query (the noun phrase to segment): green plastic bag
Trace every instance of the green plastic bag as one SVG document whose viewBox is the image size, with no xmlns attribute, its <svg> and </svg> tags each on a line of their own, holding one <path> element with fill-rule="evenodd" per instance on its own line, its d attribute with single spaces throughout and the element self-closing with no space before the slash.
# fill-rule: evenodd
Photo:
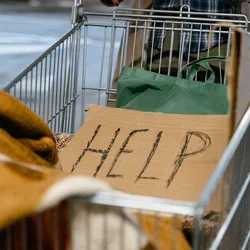
<svg viewBox="0 0 250 250">
<path fill-rule="evenodd" d="M 124 67 L 118 80 L 117 93 L 117 107 L 134 110 L 153 112 L 159 112 L 171 114 L 227 114 L 229 109 L 229 104 L 227 94 L 227 85 L 219 84 L 214 84 L 215 74 L 207 62 L 216 60 L 225 62 L 226 57 L 209 57 L 194 61 L 184 67 L 183 70 L 188 69 L 187 79 L 182 79 L 182 72 L 176 77 L 169 76 L 156 73 L 137 68 Z M 202 67 L 210 72 L 210 76 L 206 82 L 199 82 L 193 80 L 200 67 Z"/>
</svg>

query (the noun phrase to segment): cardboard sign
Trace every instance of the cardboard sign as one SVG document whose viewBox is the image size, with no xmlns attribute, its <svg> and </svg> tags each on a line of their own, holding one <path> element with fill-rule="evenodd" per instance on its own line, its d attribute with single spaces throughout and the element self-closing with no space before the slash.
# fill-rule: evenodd
<svg viewBox="0 0 250 250">
<path fill-rule="evenodd" d="M 79 173 L 102 179 L 112 184 L 114 188 L 130 193 L 149 196 L 164 197 L 178 200 L 193 201 L 197 199 L 212 173 L 228 142 L 228 116 L 214 115 L 170 115 L 158 113 L 151 113 L 110 108 L 90 105 L 86 121 L 72 140 L 60 155 L 60 160 L 64 171 Z"/>
</svg>

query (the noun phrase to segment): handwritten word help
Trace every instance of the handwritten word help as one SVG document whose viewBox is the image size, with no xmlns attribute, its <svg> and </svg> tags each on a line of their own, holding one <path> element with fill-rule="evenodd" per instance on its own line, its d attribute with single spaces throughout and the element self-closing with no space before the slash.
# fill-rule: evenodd
<svg viewBox="0 0 250 250">
<path fill-rule="evenodd" d="M 193 156 L 201 153 L 207 150 L 211 145 L 211 141 L 210 137 L 206 134 L 198 131 L 189 131 L 185 133 L 180 152 L 176 156 L 174 164 L 175 167 L 171 174 L 166 183 L 166 189 L 170 186 L 181 167 L 185 159 L 185 158 Z M 98 174 L 109 154 L 121 130 L 119 127 L 115 132 L 109 144 L 107 149 L 99 149 L 91 148 L 91 145 L 95 139 L 101 129 L 102 125 L 98 125 L 92 137 L 88 142 L 85 149 L 84 147 L 81 154 L 74 164 L 71 171 L 73 173 L 87 152 L 92 153 L 100 153 L 101 157 L 99 165 L 96 168 L 93 177 L 97 177 Z M 107 178 L 124 178 L 123 175 L 115 172 L 115 167 L 119 159 L 122 154 L 131 154 L 134 150 L 129 148 L 129 143 L 131 138 L 141 133 L 145 133 L 149 132 L 149 129 L 138 129 L 130 132 L 125 140 L 117 152 L 114 158 L 109 170 L 106 175 Z M 163 131 L 159 131 L 156 136 L 155 140 L 153 144 L 150 152 L 146 159 L 145 163 L 142 167 L 138 175 L 134 181 L 135 183 L 143 179 L 158 180 L 160 178 L 153 176 L 147 176 L 147 170 L 154 155 L 161 141 L 163 135 Z M 199 138 L 203 144 L 197 146 L 196 148 L 189 149 L 189 145 L 193 137 Z"/>
</svg>

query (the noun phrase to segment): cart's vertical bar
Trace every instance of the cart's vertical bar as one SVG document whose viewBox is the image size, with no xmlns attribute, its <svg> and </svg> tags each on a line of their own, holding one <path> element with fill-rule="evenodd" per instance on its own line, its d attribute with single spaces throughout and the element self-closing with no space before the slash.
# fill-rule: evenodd
<svg viewBox="0 0 250 250">
<path fill-rule="evenodd" d="M 67 131 L 68 113 L 68 105 L 69 97 L 70 79 L 71 67 L 72 49 L 72 34 L 71 34 L 67 41 L 67 46 L 69 46 L 67 58 L 66 75 L 65 84 L 66 82 L 64 94 L 64 98 L 65 108 L 63 114 L 63 120 L 65 121 L 64 124 L 65 132 L 67 132 L 66 129 Z"/>
<path fill-rule="evenodd" d="M 162 61 L 163 51 L 164 43 L 165 31 L 166 33 L 165 28 L 166 22 L 163 22 L 162 32 L 161 43 L 160 57 L 159 64 L 159 68 L 158 72 L 160 75 L 161 71 Z"/>
<path fill-rule="evenodd" d="M 201 40 L 203 26 L 201 23 L 200 25 L 199 40 L 198 44 L 197 57 L 197 61 L 200 57 L 200 54 Z M 197 82 L 198 74 L 197 72 L 195 79 Z"/>
<path fill-rule="evenodd" d="M 171 36 L 170 48 L 169 52 L 170 50 L 169 55 L 168 70 L 168 76 L 170 76 L 172 64 L 173 47 L 174 41 L 174 34 L 175 30 L 174 32 L 175 23 L 173 21 L 172 25 Z"/>
<path fill-rule="evenodd" d="M 55 98 L 55 110 L 54 117 L 55 115 L 54 122 L 54 130 L 53 128 L 54 133 L 59 131 L 58 130 L 57 125 L 58 127 L 58 97 L 60 89 L 59 82 L 59 73 L 60 57 L 60 45 L 55 49 L 56 53 L 56 59 L 55 57 L 56 62 L 55 66 L 56 66 L 54 71 L 55 73 L 55 81 L 56 87 Z"/>
<path fill-rule="evenodd" d="M 125 29 L 123 29 L 122 40 L 121 46 L 122 44 L 121 51 L 120 63 L 119 74 L 121 71 L 123 66 L 124 58 L 124 48 L 125 40 L 125 36 L 126 32 L 125 34 Z M 109 89 L 112 89 L 112 86 L 110 85 Z"/>
<path fill-rule="evenodd" d="M 52 53 L 50 53 L 49 56 L 49 72 L 48 87 L 48 108 L 47 112 L 48 116 L 47 122 L 49 122 L 52 118 L 52 110 L 50 106 L 51 101 L 51 97 L 53 99 L 51 95 L 51 74 L 52 58 Z"/>
<path fill-rule="evenodd" d="M 103 92 L 101 92 L 103 76 L 103 69 L 104 65 L 105 53 L 106 48 L 107 32 L 107 27 L 105 27 L 104 30 L 104 39 L 102 53 L 101 68 L 100 76 L 99 85 L 98 103 L 98 105 L 100 105 L 101 93 Z"/>
<path fill-rule="evenodd" d="M 138 20 L 136 19 L 135 27 L 134 36 L 133 48 L 132 55 L 132 63 L 131 67 L 133 68 L 134 67 L 135 55 L 135 50 L 136 44 L 137 34 L 138 24 Z"/>
<path fill-rule="evenodd" d="M 193 23 L 190 24 L 191 26 L 189 33 L 189 46 L 188 53 L 187 64 L 191 63 L 190 62 L 191 50 L 192 41 L 193 29 Z"/>
<path fill-rule="evenodd" d="M 250 248 L 250 229 L 245 239 L 244 243 L 242 247 L 242 250 L 249 250 Z"/>
<path fill-rule="evenodd" d="M 210 38 L 212 34 L 212 26 L 210 23 L 210 28 L 208 36 L 208 38 Z M 210 53 L 210 46 L 208 46 L 207 51 L 207 57 L 209 57 Z M 208 77 L 208 70 L 206 70 L 205 79 L 205 83 L 207 81 Z"/>
<path fill-rule="evenodd" d="M 55 85 L 55 77 L 56 73 L 55 70 L 56 56 L 56 52 L 54 49 L 51 53 L 52 59 L 52 92 L 51 107 L 52 113 L 51 120 L 52 118 L 51 123 L 51 129 L 53 129 L 54 124 L 55 120 L 54 122 L 55 114 L 55 92 L 56 94 Z"/>
<path fill-rule="evenodd" d="M 74 126 L 74 120 L 75 118 L 73 114 L 74 112 L 74 106 L 75 104 L 74 95 L 76 92 L 77 85 L 78 69 L 78 60 L 79 54 L 77 53 L 78 49 L 78 42 L 79 34 L 79 30 L 77 30 L 75 34 L 74 50 L 73 54 L 74 62 L 73 61 L 74 66 L 72 70 L 72 77 L 71 94 L 71 101 L 70 99 L 71 104 L 70 108 L 71 110 L 70 115 L 71 115 L 70 119 L 69 128 L 69 132 L 72 133 L 72 130 Z M 76 89 L 75 87 L 76 84 Z"/>
<path fill-rule="evenodd" d="M 52 127 L 53 132 L 55 132 L 56 120 L 56 111 L 57 113 L 56 106 L 56 100 L 57 102 L 56 98 L 58 90 L 57 87 L 57 74 L 56 70 L 57 62 L 57 48 L 55 48 L 53 52 L 54 53 L 53 60 L 54 60 L 53 63 L 53 77 L 52 81 L 53 85 L 53 101 L 52 105 L 53 109 L 52 116 L 53 117 L 52 120 L 51 129 Z"/>
<path fill-rule="evenodd" d="M 20 93 L 19 94 L 20 98 L 19 96 L 20 100 L 22 100 L 22 91 L 23 91 L 22 87 L 22 83 L 23 77 L 20 81 Z"/>
<path fill-rule="evenodd" d="M 65 109 L 63 109 L 62 116 L 62 124 L 65 122 L 63 122 L 65 119 L 67 123 L 68 121 L 68 124 L 65 123 L 65 129 L 67 129 L 66 127 L 68 126 L 68 133 L 70 129 L 72 131 L 73 127 L 75 123 L 75 115 L 76 103 L 73 96 L 73 99 L 71 95 L 71 94 L 76 95 L 77 91 L 77 86 L 73 86 L 78 83 L 76 76 L 72 73 L 77 74 L 77 78 L 78 76 L 78 72 L 76 73 L 77 72 L 73 73 L 75 68 L 73 60 L 74 54 L 71 54 L 68 56 L 72 58 L 72 69 L 70 69 L 70 64 L 67 68 L 68 75 L 69 73 L 70 75 L 70 70 L 72 71 L 71 74 L 71 79 L 70 81 L 70 76 L 66 77 L 67 79 L 67 85 L 66 85 L 68 89 L 71 93 L 68 94 L 67 103 L 65 107 Z M 72 28 L 80 22 L 80 7 L 84 7 L 81 0 L 75 0 L 72 9 Z M 71 47 L 75 46 L 74 45 L 74 41 L 72 39 L 71 41 Z M 78 37 L 78 29 L 76 33 Z M 71 86 L 67 86 L 69 85 L 71 81 Z M 73 49 L 71 53 L 74 53 Z M 67 118 L 68 114 L 69 112 L 69 118 L 68 116 Z M 65 96 L 66 92 L 64 95 Z"/>
<path fill-rule="evenodd" d="M 180 36 L 180 40 L 179 43 L 180 41 L 179 48 L 180 48 L 179 51 L 178 66 L 178 71 L 177 73 L 181 72 L 182 67 L 183 55 L 184 51 L 185 39 L 186 39 L 184 30 L 183 26 L 184 26 L 183 22 L 181 23 L 180 34 L 181 32 Z"/>
<path fill-rule="evenodd" d="M 107 91 L 112 88 L 112 82 L 113 84 L 112 78 L 113 56 L 114 51 L 115 34 L 115 17 L 116 13 L 114 11 L 113 13 L 112 26 L 111 35 L 110 48 L 109 63 L 108 70 L 107 87 Z M 106 107 L 108 104 L 108 95 L 106 95 Z"/>
<path fill-rule="evenodd" d="M 75 33 L 72 33 L 70 37 L 70 47 L 69 62 L 70 66 L 69 71 L 69 75 L 67 83 L 68 83 L 67 90 L 67 96 L 66 100 L 67 100 L 66 104 L 65 121 L 66 119 L 65 129 L 66 133 L 69 133 L 68 129 L 69 129 L 70 118 L 71 112 L 70 114 L 71 108 L 71 92 L 72 80 L 74 65 L 73 63 L 74 59 L 74 39 Z"/>
<path fill-rule="evenodd" d="M 200 225 L 201 217 L 203 212 L 201 211 L 202 209 L 198 207 L 195 208 L 194 219 L 194 223 L 193 240 L 193 250 L 201 250 L 200 246 L 201 244 L 200 240 L 201 238 L 201 234 Z"/>
<path fill-rule="evenodd" d="M 80 63 L 80 51 L 81 33 L 81 27 L 77 32 L 76 48 L 75 55 L 76 53 L 76 57 L 75 64 L 76 64 L 75 68 L 74 79 L 73 92 L 72 100 L 73 100 L 72 112 L 72 116 L 71 131 L 69 132 L 74 133 L 75 129 L 76 113 L 76 101 L 75 99 L 77 94 L 78 84 L 79 65 Z"/>
<path fill-rule="evenodd" d="M 184 54 L 185 48 L 184 50 L 186 43 L 186 32 L 183 32 L 183 34 L 181 42 L 182 43 L 181 46 L 179 58 L 179 68 L 178 73 L 181 72 L 183 65 L 183 60 Z"/>
<path fill-rule="evenodd" d="M 45 58 L 44 78 L 44 88 L 43 103 L 43 119 L 46 120 L 45 114 L 46 112 L 46 107 L 48 110 L 48 102 L 46 102 L 47 90 L 47 55 Z"/>
<path fill-rule="evenodd" d="M 68 132 L 67 129 L 68 121 L 69 105 L 70 95 L 69 91 L 70 87 L 71 73 L 72 63 L 71 65 L 72 57 L 72 33 L 69 38 L 69 48 L 67 62 L 67 73 L 65 89 L 65 105 L 64 116 L 65 124 L 64 128 L 66 133 Z"/>
<path fill-rule="evenodd" d="M 77 33 L 73 33 L 75 34 L 72 34 L 71 47 L 71 57 L 70 55 L 71 62 L 72 68 L 71 66 L 70 72 L 68 97 L 68 104 L 67 121 L 68 119 L 67 126 L 67 133 L 69 133 L 71 121 L 72 113 L 72 96 L 73 88 L 72 90 L 74 77 L 75 66 L 74 61 L 76 56 L 74 52 L 75 52 L 75 48 L 76 36 Z"/>
<path fill-rule="evenodd" d="M 147 26 L 147 20 L 145 20 L 144 23 L 143 37 L 142 46 L 141 56 L 142 54 L 141 59 L 141 68 L 143 68 L 143 63 L 144 63 L 143 59 L 144 51 L 144 46 L 146 38 Z"/>
<path fill-rule="evenodd" d="M 70 107 L 68 128 L 68 132 L 71 133 L 72 133 L 74 121 L 73 121 L 75 118 L 73 114 L 74 110 L 74 106 L 75 102 L 74 102 L 75 84 L 77 88 L 77 64 L 78 56 L 79 56 L 77 52 L 78 46 L 78 42 L 79 30 L 77 30 L 74 37 L 73 51 L 72 60 L 72 71 L 71 78 L 70 97 Z"/>
<path fill-rule="evenodd" d="M 73 28 L 75 24 L 76 26 L 77 20 L 77 13 L 78 15 L 77 10 L 78 1 L 76 0 L 75 1 L 73 6 L 72 6 L 71 21 L 71 25 Z"/>
<path fill-rule="evenodd" d="M 151 48 L 150 62 L 149 71 L 152 71 L 152 62 L 153 58 L 154 46 L 155 35 L 156 27 L 156 22 L 154 19 L 153 29 L 151 34 L 153 34 Z M 144 41 L 143 46 L 145 43 Z"/>
<path fill-rule="evenodd" d="M 82 125 L 84 121 L 85 111 L 85 104 L 86 86 L 86 69 L 87 51 L 87 43 L 88 27 L 85 23 L 84 25 L 83 40 L 84 40 L 83 53 L 83 62 L 82 83 L 81 103 L 82 110 L 81 111 L 81 123 Z"/>
<path fill-rule="evenodd" d="M 14 84 L 14 92 L 13 90 L 14 94 L 14 97 L 16 97 L 16 84 Z"/>
<path fill-rule="evenodd" d="M 57 63 L 58 63 L 57 60 L 57 48 L 55 48 L 54 51 L 54 56 L 53 73 L 53 89 L 55 90 L 53 94 L 53 123 L 52 121 L 53 126 L 52 129 L 53 127 L 53 132 L 55 132 L 56 122 L 56 112 L 57 112 L 56 108 L 56 104 L 57 100 L 56 99 L 58 90 L 57 81 L 57 71 L 56 73 Z"/>
<path fill-rule="evenodd" d="M 187 65 L 190 61 L 191 52 L 192 38 L 193 27 L 193 23 L 187 22 L 186 24 L 186 28 L 183 29 L 185 29 L 186 39 L 186 43 L 188 43 L 188 48 L 186 62 Z M 188 68 L 186 71 L 186 76 L 188 73 Z M 185 61 L 185 56 L 184 59 Z M 188 28 L 189 27 L 191 28 Z"/>
<path fill-rule="evenodd" d="M 62 50 L 61 69 L 60 80 L 61 88 L 59 92 L 59 100 L 60 104 L 59 109 L 59 125 L 58 130 L 60 131 L 63 121 L 61 115 L 61 114 L 63 111 L 63 104 L 64 106 L 62 99 L 62 93 L 64 89 L 64 84 L 63 71 L 65 66 L 64 61 L 65 44 L 65 40 L 62 44 Z"/>
<path fill-rule="evenodd" d="M 79 2 L 79 0 L 74 0 L 74 6 L 77 6 Z"/>
<path fill-rule="evenodd" d="M 33 100 L 33 76 L 34 78 L 33 73 L 33 67 L 31 70 L 30 86 L 30 98 L 29 96 L 30 100 L 30 106 L 33 111 L 33 106 L 32 108 L 33 104 L 32 106 Z"/>
<path fill-rule="evenodd" d="M 72 5 L 72 9 L 71 20 L 72 28 L 80 22 L 80 18 L 79 20 L 80 16 L 81 18 L 79 10 L 81 6 L 83 6 L 82 2 L 81 0 L 77 1 L 75 0 L 73 7 Z"/>
<path fill-rule="evenodd" d="M 200 55 L 201 41 L 203 27 L 203 24 L 200 24 L 199 39 L 198 45 L 197 56 L 197 61 L 200 57 Z"/>
<path fill-rule="evenodd" d="M 34 103 L 35 101 L 34 110 L 37 114 L 37 93 L 38 85 L 37 87 L 38 83 L 38 65 L 39 65 L 37 62 L 36 67 L 36 72 L 35 87 L 35 96 Z"/>
<path fill-rule="evenodd" d="M 69 39 L 68 37 L 66 41 L 66 45 L 65 62 L 65 67 L 64 82 L 64 86 L 63 91 L 64 89 L 63 96 L 63 102 L 62 119 L 62 126 L 61 131 L 64 132 L 66 124 L 65 118 L 65 114 L 67 106 L 66 107 L 65 92 L 66 86 L 67 82 L 66 82 L 68 78 L 68 69 L 69 71 L 68 66 L 69 68 L 68 64 L 69 44 Z"/>
<path fill-rule="evenodd" d="M 59 117 L 58 113 L 60 108 L 59 97 L 60 88 L 61 86 L 60 87 L 59 75 L 61 59 L 61 44 L 60 44 L 57 49 L 58 49 L 57 66 L 57 71 L 56 80 L 57 84 L 56 101 L 56 114 L 55 114 L 56 116 L 55 121 L 56 121 L 54 129 L 54 132 L 59 132 L 59 127 L 58 129 L 59 121 Z"/>
<path fill-rule="evenodd" d="M 28 90 L 28 81 L 27 83 L 28 79 L 28 74 L 26 74 L 25 79 L 25 98 L 24 103 L 27 104 L 27 100 Z"/>
<path fill-rule="evenodd" d="M 126 26 L 126 31 L 125 44 L 124 53 L 124 57 L 123 66 L 127 65 L 126 64 L 127 59 L 128 45 L 129 34 L 130 26 L 129 21 L 127 21 Z M 112 89 L 112 86 L 111 87 Z"/>
<path fill-rule="evenodd" d="M 67 68 L 68 52 L 68 37 L 67 40 L 64 41 L 64 44 L 66 44 L 65 53 L 64 70 L 64 74 L 63 87 L 62 100 L 63 106 L 61 114 L 61 121 L 62 119 L 61 128 L 61 132 L 64 132 L 65 118 L 65 110 L 66 106 L 65 101 L 65 91 L 67 75 Z"/>
<path fill-rule="evenodd" d="M 218 41 L 219 39 L 218 44 L 219 42 L 218 47 L 218 55 L 221 56 L 221 38 L 222 28 L 220 24 L 219 29 L 219 37 Z M 220 84 L 224 83 L 223 82 L 222 77 L 222 66 L 220 60 L 219 62 L 219 70 Z"/>
<path fill-rule="evenodd" d="M 72 53 L 72 59 L 71 78 L 70 83 L 71 81 L 70 87 L 69 94 L 70 92 L 69 101 L 69 105 L 70 103 L 69 110 L 69 115 L 68 130 L 67 128 L 68 133 L 70 133 L 72 126 L 73 112 L 74 98 L 73 100 L 74 86 L 75 82 L 76 78 L 75 79 L 76 69 L 77 64 L 76 66 L 77 55 L 76 50 L 77 45 L 78 29 L 73 35 Z"/>
<path fill-rule="evenodd" d="M 41 111 L 42 95 L 42 86 L 43 74 L 42 76 L 43 72 L 43 61 L 41 61 L 40 66 L 40 72 L 39 87 L 39 104 L 38 113 L 40 117 L 41 115 Z"/>
</svg>

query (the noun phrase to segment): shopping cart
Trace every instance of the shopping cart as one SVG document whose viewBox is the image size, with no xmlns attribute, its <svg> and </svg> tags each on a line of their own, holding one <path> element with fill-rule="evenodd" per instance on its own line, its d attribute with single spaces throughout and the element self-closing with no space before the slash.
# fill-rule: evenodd
<svg viewBox="0 0 250 250">
<path fill-rule="evenodd" d="M 111 14 L 84 12 L 84 5 L 79 1 L 75 1 L 72 13 L 72 29 L 53 45 L 8 85 L 3 89 L 22 101 L 46 121 L 54 132 L 73 133 L 83 124 L 88 104 L 111 105 L 115 102 L 116 89 L 116 77 L 124 65 L 128 65 L 132 67 L 142 67 L 155 71 L 153 58 L 155 52 L 148 42 L 150 36 L 155 35 L 153 31 L 168 32 L 170 42 L 168 59 L 164 57 L 163 45 L 159 53 L 156 70 L 161 74 L 164 64 L 167 60 L 167 69 L 165 73 L 170 75 L 174 56 L 172 52 L 174 45 L 178 42 L 179 46 L 177 70 L 180 71 L 185 61 L 189 62 L 193 55 L 191 50 L 184 52 L 184 41 L 193 32 L 200 34 L 205 32 L 208 39 L 212 33 L 220 38 L 227 35 L 228 40 L 225 51 L 226 55 L 230 55 L 230 48 L 231 28 L 225 29 L 217 22 L 231 23 L 235 26 L 247 29 L 248 21 L 244 15 L 232 15 L 213 13 L 205 13 L 191 12 L 188 6 L 183 6 L 180 11 L 161 11 L 128 9 L 118 8 Z M 105 210 L 109 207 L 116 207 L 122 209 L 135 209 L 140 213 L 151 211 L 156 218 L 160 215 L 174 214 L 184 218 L 193 217 L 192 245 L 193 249 L 221 249 L 225 250 L 250 249 L 250 171 L 250 158 L 249 154 L 250 150 L 250 108 L 246 113 L 205 188 L 196 202 L 186 202 L 148 197 L 140 197 L 132 195 L 112 195 L 108 193 L 100 193 L 86 199 L 80 197 L 70 200 L 69 204 L 77 203 L 103 206 Z M 215 194 L 219 189 L 223 184 L 223 191 L 220 197 L 221 209 L 217 223 L 208 230 L 202 229 L 203 216 Z M 226 83 L 226 76 L 223 65 L 219 65 L 219 77 L 221 85 Z M 11 227 L 7 232 L 7 246 L 3 249 L 13 249 Z M 173 236 L 173 242 L 169 249 L 175 249 L 176 243 Z M 218 48 L 218 55 L 221 55 L 221 44 Z M 53 249 L 60 249 L 56 242 Z M 175 40 L 175 36 L 178 32 L 179 41 Z M 106 243 L 103 249 L 109 249 Z M 200 52 L 195 57 L 200 58 Z M 42 249 L 40 245 L 35 249 Z M 162 35 L 162 46 L 164 40 Z M 136 57 L 139 51 L 140 56 Z M 157 228 L 157 218 L 155 223 Z"/>
</svg>

